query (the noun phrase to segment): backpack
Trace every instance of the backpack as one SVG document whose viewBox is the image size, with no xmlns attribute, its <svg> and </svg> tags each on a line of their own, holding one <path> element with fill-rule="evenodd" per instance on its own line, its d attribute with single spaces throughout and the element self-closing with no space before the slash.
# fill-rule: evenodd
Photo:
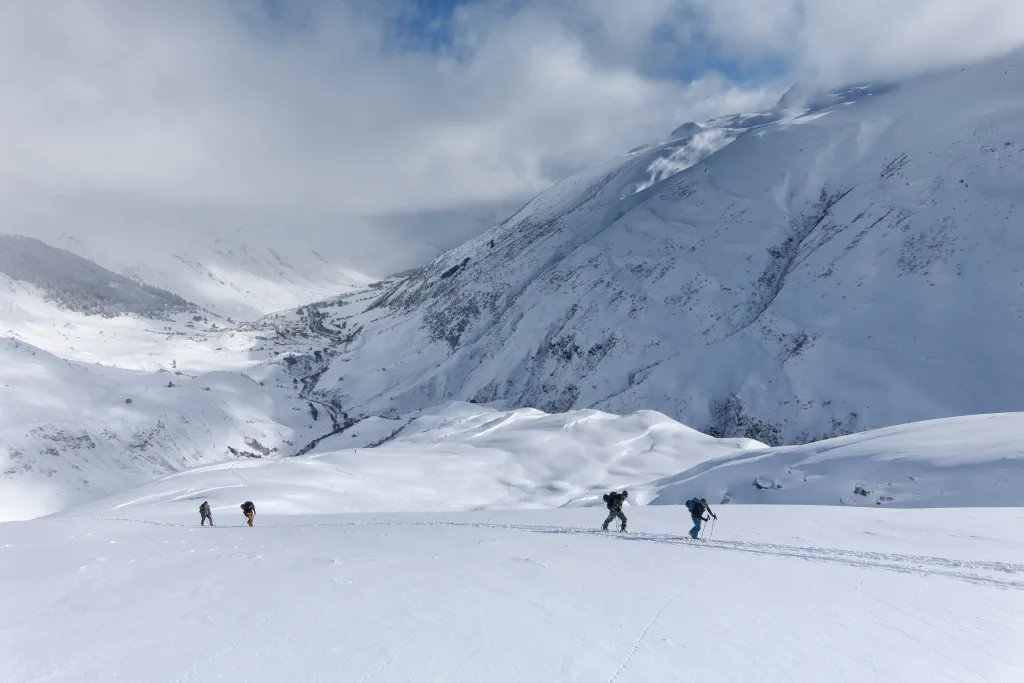
<svg viewBox="0 0 1024 683">
<path fill-rule="evenodd" d="M 606 504 L 606 506 L 610 511 L 611 507 L 611 494 L 607 493 L 603 495 L 603 499 Z"/>
<path fill-rule="evenodd" d="M 686 501 L 685 505 L 690 512 L 692 516 L 697 516 L 700 511 L 700 500 L 697 498 L 693 498 L 687 501 Z"/>
</svg>

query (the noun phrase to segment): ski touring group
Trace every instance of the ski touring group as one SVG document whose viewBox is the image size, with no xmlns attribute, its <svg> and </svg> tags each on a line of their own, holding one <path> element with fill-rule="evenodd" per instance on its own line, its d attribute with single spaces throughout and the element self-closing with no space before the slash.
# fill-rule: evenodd
<svg viewBox="0 0 1024 683">
<path fill-rule="evenodd" d="M 240 507 L 247 521 L 247 526 L 252 527 L 254 523 L 255 511 L 255 504 L 251 501 L 245 501 Z M 211 527 L 214 526 L 214 522 L 210 506 L 207 500 L 200 505 L 199 510 L 201 517 L 201 526 L 205 526 L 208 520 Z"/>
<path fill-rule="evenodd" d="M 712 519 L 717 520 L 717 516 L 708 505 L 706 499 L 702 497 L 689 499 L 685 505 L 691 515 L 693 526 L 688 533 L 692 539 L 699 539 L 702 525 Z M 617 518 L 621 523 L 619 532 L 627 532 L 627 519 L 621 508 L 628 498 L 628 491 L 624 490 L 620 492 L 614 491 L 603 496 L 609 513 L 601 527 L 602 531 L 607 531 L 610 524 Z"/>
<path fill-rule="evenodd" d="M 621 509 L 629 496 L 628 491 L 624 490 L 620 492 L 616 491 L 604 494 L 603 498 L 609 512 L 601 527 L 602 531 L 607 531 L 610 523 L 617 519 L 621 521 L 619 532 L 627 532 L 627 518 Z M 717 520 L 717 516 L 710 508 L 705 498 L 693 498 L 684 503 L 690 513 L 693 525 L 688 534 L 694 539 L 699 539 L 702 525 L 712 519 Z M 249 527 L 253 527 L 255 515 L 255 504 L 251 501 L 245 501 L 240 507 Z M 204 501 L 199 508 L 201 519 L 201 526 L 205 526 L 207 521 L 213 526 L 214 522 L 210 506 L 208 501 Z"/>
</svg>

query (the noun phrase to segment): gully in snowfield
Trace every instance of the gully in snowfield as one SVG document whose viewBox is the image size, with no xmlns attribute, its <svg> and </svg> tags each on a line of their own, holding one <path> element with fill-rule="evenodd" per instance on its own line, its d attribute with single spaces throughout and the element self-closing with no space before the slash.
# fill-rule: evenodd
<svg viewBox="0 0 1024 683">
<path fill-rule="evenodd" d="M 628 497 L 628 491 L 622 491 L 621 493 L 617 492 L 612 492 L 603 496 L 603 500 L 606 502 L 609 514 L 602 526 L 602 530 L 608 530 L 608 526 L 617 516 L 621 521 L 620 531 L 626 531 L 627 519 L 622 510 L 623 504 Z"/>
<path fill-rule="evenodd" d="M 705 511 L 713 518 L 717 519 L 717 515 L 711 511 L 705 498 L 693 498 L 686 502 L 686 506 L 691 513 L 691 517 L 694 523 L 693 527 L 689 533 L 692 538 L 697 539 L 701 528 L 701 523 L 709 521 L 709 518 L 703 516 Z"/>
<path fill-rule="evenodd" d="M 250 501 L 246 501 L 240 506 L 247 520 L 248 526 L 251 527 L 253 526 L 254 517 L 255 513 L 255 508 L 254 504 Z"/>
</svg>

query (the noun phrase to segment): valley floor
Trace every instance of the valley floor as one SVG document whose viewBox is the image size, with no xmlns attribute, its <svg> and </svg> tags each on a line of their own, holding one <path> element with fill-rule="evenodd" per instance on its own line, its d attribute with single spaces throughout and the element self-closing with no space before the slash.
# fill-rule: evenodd
<svg viewBox="0 0 1024 683">
<path fill-rule="evenodd" d="M 257 516 L 255 528 L 243 528 L 241 511 L 215 510 L 217 528 L 199 528 L 196 519 L 157 509 L 96 511 L 0 525 L 0 680 L 18 683 L 243 681 L 460 682 L 808 681 L 1019 681 L 1024 654 L 1024 510 L 1013 508 L 904 510 L 833 507 L 720 505 L 714 539 L 696 543 L 684 537 L 690 518 L 681 506 L 627 508 L 632 534 L 596 532 L 605 512 L 601 508 L 440 514 Z"/>
</svg>

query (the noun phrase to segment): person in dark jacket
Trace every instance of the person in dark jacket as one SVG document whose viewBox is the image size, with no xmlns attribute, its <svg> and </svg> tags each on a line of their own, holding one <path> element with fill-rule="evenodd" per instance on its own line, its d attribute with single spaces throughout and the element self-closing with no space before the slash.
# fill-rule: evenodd
<svg viewBox="0 0 1024 683">
<path fill-rule="evenodd" d="M 211 528 L 214 524 L 211 511 L 208 501 L 204 501 L 201 505 L 199 509 L 201 516 L 201 526 L 205 526 L 206 521 L 209 520 Z"/>
<path fill-rule="evenodd" d="M 706 511 L 710 517 L 717 519 L 717 515 L 711 511 L 705 498 L 695 499 L 688 500 L 686 505 L 691 513 L 691 518 L 694 523 L 693 527 L 689 532 L 691 537 L 695 539 L 698 538 L 702 522 L 708 522 L 709 518 L 703 516 Z"/>
<path fill-rule="evenodd" d="M 603 499 L 606 502 L 609 514 L 602 526 L 602 530 L 608 530 L 608 526 L 615 518 L 619 518 L 621 521 L 620 531 L 626 531 L 627 519 L 622 511 L 622 507 L 625 501 L 628 497 L 628 491 L 622 491 L 621 493 L 617 492 L 613 492 L 604 495 Z"/>
<path fill-rule="evenodd" d="M 247 520 L 248 526 L 251 527 L 253 526 L 255 512 L 255 508 L 254 504 L 250 501 L 246 501 L 240 506 Z"/>
</svg>

